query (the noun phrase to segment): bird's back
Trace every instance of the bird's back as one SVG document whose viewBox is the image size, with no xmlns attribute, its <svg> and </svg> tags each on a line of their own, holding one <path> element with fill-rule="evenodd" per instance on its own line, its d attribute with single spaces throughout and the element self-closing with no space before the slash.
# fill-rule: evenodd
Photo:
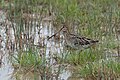
<svg viewBox="0 0 120 80">
<path fill-rule="evenodd" d="M 68 45 L 73 48 L 78 49 L 82 49 L 87 48 L 94 44 L 98 42 L 98 40 L 94 40 L 84 37 L 79 36 L 74 34 L 70 34 L 66 36 L 66 41 L 67 45 Z"/>
</svg>

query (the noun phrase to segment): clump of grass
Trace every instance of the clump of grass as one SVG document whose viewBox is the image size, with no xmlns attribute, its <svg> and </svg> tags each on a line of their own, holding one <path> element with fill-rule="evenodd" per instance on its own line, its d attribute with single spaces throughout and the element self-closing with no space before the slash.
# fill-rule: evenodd
<svg viewBox="0 0 120 80">
<path fill-rule="evenodd" d="M 40 53 L 35 50 L 33 51 L 32 49 L 28 49 L 28 51 L 20 51 L 18 54 L 14 55 L 13 55 L 12 59 L 12 63 L 14 68 L 22 68 L 22 69 L 27 71 L 30 70 L 34 69 L 35 68 L 40 69 L 43 64 L 46 64 L 43 62 L 43 58 L 38 54 Z"/>
<path fill-rule="evenodd" d="M 116 79 L 120 78 L 120 63 L 113 60 L 100 60 L 102 61 L 97 62 L 99 61 L 91 63 L 87 63 L 83 68 L 82 66 L 80 70 L 80 74 L 83 78 L 87 79 L 98 80 L 99 78 L 99 80 L 103 79 L 108 80 L 108 79 L 113 80 L 118 80 Z"/>
<path fill-rule="evenodd" d="M 40 56 L 38 51 L 36 49 L 34 50 L 30 48 L 29 50 L 28 48 L 28 51 L 19 52 L 18 54 L 13 56 L 12 59 L 12 64 L 15 70 L 13 74 L 13 77 L 17 79 L 18 79 L 22 78 L 20 76 L 24 74 L 25 76 L 24 75 L 25 79 L 29 73 L 33 73 L 33 75 L 36 79 L 37 78 L 44 80 L 53 80 L 53 78 L 56 78 L 56 80 L 59 78 L 60 77 L 58 77 L 61 72 L 61 65 L 58 66 L 58 70 L 54 69 L 53 70 L 53 66 L 49 59 L 45 57 L 47 56 L 44 55 Z M 60 62 L 62 61 L 57 61 Z M 53 71 L 54 70 L 56 71 Z"/>
<path fill-rule="evenodd" d="M 38 78 L 39 76 L 40 78 L 38 79 L 47 80 L 52 80 L 53 77 L 56 77 L 52 75 L 56 74 L 53 72 L 52 71 L 52 67 L 51 63 L 46 60 L 48 60 L 45 55 L 40 55 L 39 51 L 37 50 L 39 49 L 34 49 L 30 48 L 24 51 L 21 51 L 17 54 L 15 56 L 15 53 L 12 57 L 12 61 L 11 59 L 12 63 L 12 67 L 13 65 L 15 72 L 14 70 L 13 76 L 17 77 L 15 78 L 20 78 L 19 76 L 24 74 L 25 75 L 27 76 L 27 74 L 31 73 L 35 74 L 33 75 L 35 76 L 39 74 Z M 59 72 L 57 73 L 58 75 L 59 73 Z"/>
<path fill-rule="evenodd" d="M 67 62 L 73 65 L 83 65 L 89 62 L 93 62 L 102 58 L 102 57 L 101 53 L 99 53 L 95 51 L 91 50 L 93 49 L 89 49 L 81 52 L 76 51 L 72 51 L 68 56 L 67 54 L 66 60 Z"/>
</svg>

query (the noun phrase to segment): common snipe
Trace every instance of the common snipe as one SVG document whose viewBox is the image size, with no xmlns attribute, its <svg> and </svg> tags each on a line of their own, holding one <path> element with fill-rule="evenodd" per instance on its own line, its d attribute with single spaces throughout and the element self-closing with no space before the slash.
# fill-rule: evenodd
<svg viewBox="0 0 120 80">
<path fill-rule="evenodd" d="M 99 40 L 94 40 L 81 36 L 80 36 L 73 34 L 70 33 L 67 27 L 64 27 L 63 29 L 63 33 L 65 40 L 66 45 L 74 49 L 82 50 L 88 48 L 93 45 L 97 43 L 98 41 Z"/>
</svg>

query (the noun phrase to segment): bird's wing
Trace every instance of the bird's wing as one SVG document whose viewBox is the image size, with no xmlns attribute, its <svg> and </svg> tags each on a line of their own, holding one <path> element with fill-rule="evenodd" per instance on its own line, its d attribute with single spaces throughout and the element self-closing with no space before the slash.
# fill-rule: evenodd
<svg viewBox="0 0 120 80">
<path fill-rule="evenodd" d="M 75 40 L 74 41 L 75 45 L 87 45 L 92 44 L 98 42 L 98 40 L 94 40 L 84 37 L 79 36 L 74 34 L 70 34 L 72 35 L 71 38 Z"/>
<path fill-rule="evenodd" d="M 81 40 L 83 43 L 83 45 L 93 44 L 99 41 L 97 40 L 93 40 L 86 37 L 78 37 L 80 41 Z"/>
</svg>

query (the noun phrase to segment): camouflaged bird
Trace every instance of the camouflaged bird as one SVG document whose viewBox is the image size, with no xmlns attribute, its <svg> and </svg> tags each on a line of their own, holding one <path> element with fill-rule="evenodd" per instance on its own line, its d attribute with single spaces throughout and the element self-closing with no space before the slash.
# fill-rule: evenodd
<svg viewBox="0 0 120 80">
<path fill-rule="evenodd" d="M 69 32 L 67 27 L 64 27 L 63 29 L 63 33 L 65 40 L 66 46 L 68 46 L 74 49 L 77 49 L 82 50 L 88 48 L 93 45 L 97 43 L 98 42 L 100 42 L 98 40 L 94 40 L 84 37 L 73 34 L 72 34 Z"/>
</svg>

